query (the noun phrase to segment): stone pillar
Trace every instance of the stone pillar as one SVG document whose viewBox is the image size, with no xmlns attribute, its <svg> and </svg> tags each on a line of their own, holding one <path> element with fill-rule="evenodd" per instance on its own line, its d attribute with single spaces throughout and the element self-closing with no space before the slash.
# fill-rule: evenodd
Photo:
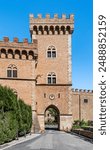
<svg viewBox="0 0 110 150">
<path fill-rule="evenodd" d="M 41 132 L 43 130 L 45 130 L 44 119 L 44 114 L 39 114 L 38 117 L 40 128 Z"/>
<path fill-rule="evenodd" d="M 34 133 L 39 131 L 40 129 L 39 123 L 37 115 L 37 105 L 36 100 L 35 87 L 35 81 L 33 81 L 31 82 L 32 88 L 31 92 L 32 91 L 31 95 L 32 103 L 32 130 L 30 130 Z M 32 61 L 32 63 L 31 68 L 32 66 L 31 71 L 31 75 L 33 79 L 35 76 L 35 62 Z"/>
</svg>

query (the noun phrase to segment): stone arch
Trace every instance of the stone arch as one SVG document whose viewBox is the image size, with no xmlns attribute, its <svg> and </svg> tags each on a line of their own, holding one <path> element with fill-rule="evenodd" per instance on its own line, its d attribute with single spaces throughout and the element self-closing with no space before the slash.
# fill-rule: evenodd
<svg viewBox="0 0 110 150">
<path fill-rule="evenodd" d="M 39 26 L 39 30 L 42 31 L 43 29 L 43 27 L 41 26 Z"/>
<path fill-rule="evenodd" d="M 39 26 L 38 29 L 39 33 L 42 34 L 43 34 L 43 26 Z"/>
<path fill-rule="evenodd" d="M 31 60 L 34 58 L 34 52 L 31 50 L 30 49 L 28 59 Z"/>
<path fill-rule="evenodd" d="M 48 26 L 44 26 L 44 30 L 47 31 L 48 31 Z"/>
<path fill-rule="evenodd" d="M 48 26 L 44 26 L 44 34 L 49 34 L 49 30 Z"/>
<path fill-rule="evenodd" d="M 51 33 L 54 34 L 54 26 L 51 25 L 50 28 Z"/>
<path fill-rule="evenodd" d="M 61 26 L 61 30 L 63 33 L 64 35 L 65 33 L 65 26 Z"/>
<path fill-rule="evenodd" d="M 52 104 L 53 105 L 49 105 L 45 110 L 44 115 L 44 121 L 45 129 L 53 129 L 60 130 L 60 111 L 59 110 L 56 106 Z"/>
<path fill-rule="evenodd" d="M 33 31 L 35 31 L 37 33 L 38 28 L 37 27 L 35 24 L 33 27 Z"/>
<path fill-rule="evenodd" d="M 70 26 L 66 26 L 66 32 L 67 30 L 69 34 L 71 30 L 71 27 Z"/>
<path fill-rule="evenodd" d="M 27 52 L 28 51 L 24 50 L 22 52 L 22 59 L 27 59 Z"/>
<path fill-rule="evenodd" d="M 15 50 L 15 59 L 20 59 L 20 50 Z"/>
<path fill-rule="evenodd" d="M 8 49 L 8 58 L 12 59 L 13 57 L 13 50 L 12 49 Z"/>
<path fill-rule="evenodd" d="M 6 49 L 1 49 L 1 58 L 6 58 Z"/>
<path fill-rule="evenodd" d="M 55 26 L 55 33 L 56 31 L 58 35 L 59 33 L 59 26 Z"/>
<path fill-rule="evenodd" d="M 33 27 L 34 32 L 35 31 L 37 31 L 37 26 L 35 24 Z"/>
</svg>

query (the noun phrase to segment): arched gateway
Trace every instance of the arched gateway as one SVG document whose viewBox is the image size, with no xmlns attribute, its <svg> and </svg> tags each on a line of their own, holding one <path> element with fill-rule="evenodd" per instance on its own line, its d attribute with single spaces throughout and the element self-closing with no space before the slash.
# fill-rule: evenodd
<svg viewBox="0 0 110 150">
<path fill-rule="evenodd" d="M 44 114 L 45 118 L 44 119 L 45 129 L 50 129 L 59 130 L 60 128 L 60 113 L 57 107 L 53 105 L 51 105 L 47 107 Z"/>
</svg>

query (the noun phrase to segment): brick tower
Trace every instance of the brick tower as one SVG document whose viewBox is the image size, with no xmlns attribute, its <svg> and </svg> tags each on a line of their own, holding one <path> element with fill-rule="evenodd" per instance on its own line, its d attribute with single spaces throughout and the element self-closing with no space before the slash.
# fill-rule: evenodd
<svg viewBox="0 0 110 150">
<path fill-rule="evenodd" d="M 43 17 L 39 14 L 37 18 L 34 18 L 33 14 L 31 14 L 30 17 L 30 30 L 32 41 L 33 44 L 37 39 L 38 43 L 38 61 L 35 67 L 36 89 L 35 87 L 36 94 L 35 92 L 36 98 L 35 102 L 36 106 L 33 108 L 35 108 L 37 112 L 37 116 L 40 128 L 40 129 L 44 129 L 45 127 L 44 121 L 45 115 L 45 110 L 50 107 L 52 107 L 56 109 L 59 113 L 59 129 L 61 130 L 66 129 L 70 129 L 71 128 L 72 120 L 72 99 L 71 92 L 72 80 L 71 73 L 72 75 L 71 68 L 71 36 L 73 32 L 74 16 L 72 15 L 68 18 L 63 14 L 61 18 L 60 17 L 59 19 L 57 14 L 54 15 L 54 18 L 50 18 L 49 14 L 46 15 L 46 18 L 41 18 Z"/>
</svg>

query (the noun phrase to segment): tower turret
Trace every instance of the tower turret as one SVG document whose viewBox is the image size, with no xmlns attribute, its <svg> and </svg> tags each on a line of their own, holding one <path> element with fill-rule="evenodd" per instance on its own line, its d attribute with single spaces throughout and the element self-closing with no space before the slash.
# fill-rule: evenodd
<svg viewBox="0 0 110 150">
<path fill-rule="evenodd" d="M 42 15 L 40 14 L 39 13 L 37 19 L 36 17 L 35 19 L 33 14 L 30 14 L 30 30 L 32 39 L 36 38 L 35 37 L 35 35 L 52 35 L 56 34 L 54 35 L 68 34 L 72 34 L 74 29 L 74 16 L 75 15 L 71 14 L 68 19 L 67 16 L 64 14 L 63 13 L 61 18 L 58 18 L 58 14 L 54 14 L 54 18 L 50 18 L 50 15 L 48 14 L 47 13 L 46 18 L 42 18 Z"/>
</svg>

